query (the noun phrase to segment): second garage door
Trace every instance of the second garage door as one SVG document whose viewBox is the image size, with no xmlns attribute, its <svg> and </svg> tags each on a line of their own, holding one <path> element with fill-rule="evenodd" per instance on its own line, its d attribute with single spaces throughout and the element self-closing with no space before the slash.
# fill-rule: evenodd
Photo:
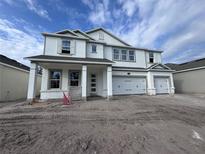
<svg viewBox="0 0 205 154">
<path fill-rule="evenodd" d="M 113 94 L 115 95 L 132 94 L 145 94 L 146 92 L 146 78 L 144 77 L 126 77 L 114 76 L 113 79 Z"/>
<path fill-rule="evenodd" d="M 164 77 L 155 77 L 154 80 L 155 87 L 156 89 L 156 93 L 159 94 L 165 94 L 169 93 L 169 78 L 164 78 L 166 77 L 162 78 Z"/>
</svg>

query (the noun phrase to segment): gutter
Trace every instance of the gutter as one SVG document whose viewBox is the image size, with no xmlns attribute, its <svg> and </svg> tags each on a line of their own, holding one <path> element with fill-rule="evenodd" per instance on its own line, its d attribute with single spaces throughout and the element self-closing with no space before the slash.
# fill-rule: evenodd
<svg viewBox="0 0 205 154">
<path fill-rule="evenodd" d="M 205 69 L 205 66 L 200 67 L 187 69 L 176 71 L 175 70 L 174 74 L 177 73 L 181 73 L 191 71 L 203 69 Z"/>
</svg>

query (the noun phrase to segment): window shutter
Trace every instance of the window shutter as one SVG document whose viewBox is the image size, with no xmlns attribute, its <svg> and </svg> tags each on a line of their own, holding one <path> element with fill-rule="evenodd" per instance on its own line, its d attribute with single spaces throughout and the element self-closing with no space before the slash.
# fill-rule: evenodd
<svg viewBox="0 0 205 154">
<path fill-rule="evenodd" d="M 71 43 L 70 50 L 71 54 L 75 54 L 76 46 L 76 40 L 72 40 Z"/>
</svg>

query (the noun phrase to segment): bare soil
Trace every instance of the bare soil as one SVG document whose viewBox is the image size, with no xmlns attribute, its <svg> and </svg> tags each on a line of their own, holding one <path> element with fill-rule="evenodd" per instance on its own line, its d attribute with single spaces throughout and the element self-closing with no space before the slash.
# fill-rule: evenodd
<svg viewBox="0 0 205 154">
<path fill-rule="evenodd" d="M 0 107 L 0 153 L 17 153 L 21 154 L 46 153 L 69 153 L 76 154 L 80 153 L 91 154 L 118 154 L 122 153 L 129 154 L 182 154 L 205 154 L 205 97 L 202 95 L 177 95 L 171 96 L 163 95 L 161 96 L 125 96 L 115 97 L 112 101 L 102 100 L 95 100 L 84 102 L 75 102 L 71 105 L 67 106 L 62 105 L 62 102 L 51 102 L 37 103 L 32 105 L 28 105 L 24 102 L 12 104 L 4 105 Z"/>
</svg>

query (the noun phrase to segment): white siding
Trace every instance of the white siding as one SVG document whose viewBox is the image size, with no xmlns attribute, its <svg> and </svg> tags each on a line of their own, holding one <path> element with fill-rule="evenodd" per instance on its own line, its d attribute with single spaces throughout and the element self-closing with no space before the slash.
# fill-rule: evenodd
<svg viewBox="0 0 205 154">
<path fill-rule="evenodd" d="M 2 65 L 0 63 L 0 101 L 11 101 L 21 99 L 26 99 L 27 94 L 28 84 L 29 72 L 13 68 L 8 66 Z M 40 94 L 41 76 L 38 75 L 37 78 L 36 96 Z"/>
<path fill-rule="evenodd" d="M 154 63 L 162 63 L 161 57 L 161 53 L 154 52 Z M 153 66 L 153 63 L 149 63 L 149 52 L 146 52 L 145 56 L 146 54 L 147 67 L 151 66 L 152 64 Z"/>
<path fill-rule="evenodd" d="M 205 94 L 205 69 L 201 69 L 197 70 L 189 71 L 177 73 L 172 74 L 174 75 L 174 81 L 177 94 L 178 93 L 193 93 L 197 94 L 201 93 Z"/>
<path fill-rule="evenodd" d="M 76 40 L 70 39 L 71 41 L 72 54 L 61 54 L 61 45 L 62 47 L 61 43 L 62 39 L 57 37 L 52 37 L 46 36 L 45 41 L 45 55 L 59 56 L 63 56 L 78 57 L 82 57 L 80 58 L 86 57 L 86 42 L 83 40 Z"/>
<path fill-rule="evenodd" d="M 87 34 L 89 35 L 93 38 L 97 40 L 99 40 L 103 42 L 106 42 L 108 44 L 122 46 L 127 46 L 121 42 L 110 35 L 101 30 L 97 31 Z M 104 37 L 103 41 L 102 39 L 99 39 L 100 32 L 101 33 L 102 33 Z"/>
<path fill-rule="evenodd" d="M 102 44 L 96 44 L 95 42 L 96 47 L 97 46 L 96 52 L 97 51 L 96 53 L 92 53 L 92 44 L 93 44 L 95 43 L 87 43 L 87 57 L 94 58 L 102 58 L 100 59 L 104 58 L 104 50 L 103 52 L 104 48 Z"/>
<path fill-rule="evenodd" d="M 145 57 L 145 51 L 143 51 L 135 50 L 135 55 L 136 61 L 132 62 L 115 61 L 114 60 L 115 64 L 114 62 L 113 66 L 120 67 L 135 67 L 146 68 Z M 104 49 L 105 54 L 105 58 L 110 59 L 108 60 L 113 60 L 113 48 L 111 47 L 105 47 L 105 51 Z"/>
</svg>

